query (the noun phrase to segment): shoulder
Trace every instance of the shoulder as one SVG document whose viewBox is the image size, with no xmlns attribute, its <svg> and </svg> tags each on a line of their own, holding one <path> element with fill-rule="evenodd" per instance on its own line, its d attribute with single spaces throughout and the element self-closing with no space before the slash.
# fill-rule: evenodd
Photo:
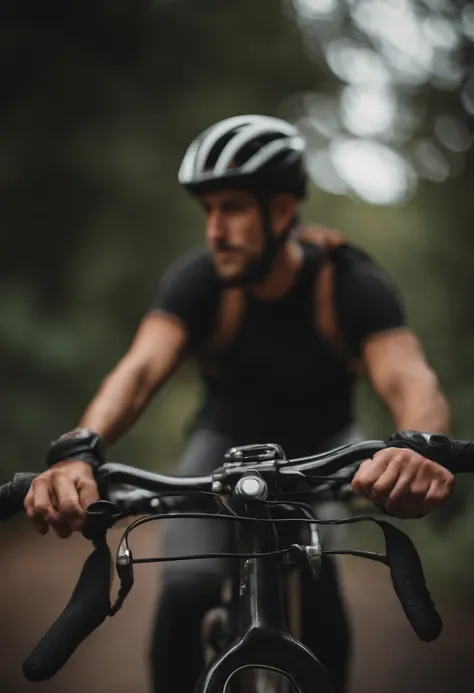
<svg viewBox="0 0 474 693">
<path fill-rule="evenodd" d="M 365 339 L 372 335 L 406 325 L 405 309 L 403 298 L 396 284 L 387 271 L 383 268 L 364 251 L 352 246 L 339 248 L 334 257 L 336 270 L 335 287 L 336 308 L 342 327 L 347 339 L 356 353 L 360 353 L 361 346 Z"/>
<path fill-rule="evenodd" d="M 219 295 L 222 288 L 208 251 L 201 249 L 195 249 L 182 256 L 167 269 L 160 281 L 158 291 L 158 303 L 162 303 L 164 308 L 172 306 L 177 302 L 184 303 L 194 306 L 211 301 Z"/>
<path fill-rule="evenodd" d="M 342 286 L 346 285 L 349 290 L 359 287 L 361 291 L 373 291 L 377 287 L 382 287 L 387 291 L 397 295 L 400 295 L 395 281 L 384 267 L 367 252 L 361 248 L 351 243 L 345 243 L 331 251 L 331 256 L 335 266 L 336 274 L 336 281 Z"/>
<path fill-rule="evenodd" d="M 221 286 L 217 275 L 214 269 L 210 255 L 206 250 L 198 249 L 185 254 L 169 267 L 160 281 L 156 295 L 150 310 L 160 310 L 178 317 L 187 327 L 190 333 L 192 342 L 201 339 L 211 328 L 221 291 Z"/>
<path fill-rule="evenodd" d="M 381 265 L 366 251 L 360 247 L 345 240 L 342 233 L 338 230 L 320 225 L 313 224 L 301 226 L 296 233 L 296 237 L 310 257 L 321 260 L 316 265 L 316 270 L 325 260 L 334 265 L 336 283 L 345 284 L 359 281 L 359 278 L 366 278 L 370 284 L 370 280 L 384 282 L 395 290 L 395 284 L 393 280 Z"/>
<path fill-rule="evenodd" d="M 345 243 L 341 233 L 335 229 L 330 228 L 314 224 L 309 225 L 303 225 L 298 227 L 295 232 L 295 239 L 302 244 L 305 248 L 310 249 L 319 254 L 331 253 Z"/>
<path fill-rule="evenodd" d="M 334 310 L 344 339 L 354 354 L 359 355 L 362 343 L 369 335 L 405 325 L 405 318 L 403 300 L 394 281 L 382 266 L 365 250 L 345 240 L 338 230 L 312 226 L 302 228 L 298 236 L 305 246 L 313 247 L 313 251 L 319 259 L 315 264 L 317 290 L 319 303 L 326 306 L 326 312 L 330 314 Z M 334 299 L 333 307 L 330 305 Z"/>
</svg>

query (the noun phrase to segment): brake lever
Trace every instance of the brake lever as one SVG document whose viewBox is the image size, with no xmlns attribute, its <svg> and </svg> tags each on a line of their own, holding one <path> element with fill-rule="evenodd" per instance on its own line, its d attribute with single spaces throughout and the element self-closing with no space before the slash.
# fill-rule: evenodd
<svg viewBox="0 0 474 693">
<path fill-rule="evenodd" d="M 99 500 L 88 506 L 86 513 L 86 518 L 82 533 L 84 537 L 92 541 L 95 548 L 101 546 L 107 546 L 106 536 L 107 530 L 111 528 L 123 515 L 112 502 L 104 500 Z M 120 588 L 115 603 L 110 607 L 109 616 L 114 616 L 121 607 L 132 588 L 134 583 L 133 566 L 133 556 L 128 546 L 126 535 L 121 541 L 117 555 L 116 564 L 116 569 L 120 583 Z"/>
</svg>

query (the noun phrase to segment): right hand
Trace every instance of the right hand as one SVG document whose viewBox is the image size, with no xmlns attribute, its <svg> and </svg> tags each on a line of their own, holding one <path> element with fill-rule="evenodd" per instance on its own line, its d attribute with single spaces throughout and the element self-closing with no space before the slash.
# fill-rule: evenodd
<svg viewBox="0 0 474 693">
<path fill-rule="evenodd" d="M 59 537 L 66 538 L 70 536 L 73 531 L 80 531 L 83 526 L 87 507 L 93 502 L 99 499 L 99 495 L 92 467 L 84 461 L 75 460 L 57 463 L 34 479 L 24 502 L 26 514 L 40 534 L 45 535 L 51 526 Z"/>
</svg>

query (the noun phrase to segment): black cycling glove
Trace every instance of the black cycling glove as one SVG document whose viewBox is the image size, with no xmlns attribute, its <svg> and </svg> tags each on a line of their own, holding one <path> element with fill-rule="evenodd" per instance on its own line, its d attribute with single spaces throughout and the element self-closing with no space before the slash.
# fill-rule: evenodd
<svg viewBox="0 0 474 693">
<path fill-rule="evenodd" d="M 407 448 L 417 452 L 424 457 L 436 462 L 443 466 L 453 473 L 462 473 L 474 471 L 474 442 L 453 440 L 444 435 L 423 433 L 419 431 L 409 430 L 397 432 L 391 435 L 387 442 L 390 447 L 394 447 Z"/>
</svg>

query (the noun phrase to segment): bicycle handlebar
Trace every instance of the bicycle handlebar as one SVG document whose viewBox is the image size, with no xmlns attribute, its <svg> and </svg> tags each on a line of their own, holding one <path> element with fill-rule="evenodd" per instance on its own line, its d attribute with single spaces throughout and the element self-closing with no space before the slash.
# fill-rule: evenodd
<svg viewBox="0 0 474 693">
<path fill-rule="evenodd" d="M 471 473 L 474 469 L 474 442 L 457 440 L 452 439 L 447 436 L 438 434 L 428 434 L 417 431 L 409 430 L 398 432 L 392 435 L 388 442 L 389 446 L 409 448 L 425 457 L 434 461 L 440 464 L 449 470 L 452 474 L 465 473 Z"/>
<path fill-rule="evenodd" d="M 169 476 L 140 469 L 119 463 L 110 462 L 102 465 L 97 472 L 97 479 L 99 486 L 115 483 L 127 484 L 158 493 L 172 492 L 193 493 L 202 491 L 211 492 L 214 481 L 222 479 L 228 482 L 239 477 L 245 469 L 255 468 L 262 477 L 274 475 L 276 469 L 283 475 L 297 475 L 304 476 L 304 472 L 317 472 L 322 476 L 328 476 L 336 473 L 348 466 L 372 456 L 387 446 L 383 441 L 367 441 L 339 447 L 326 452 L 311 456 L 292 459 L 266 459 L 258 462 L 252 461 L 230 462 L 219 468 L 212 475 L 195 477 L 183 477 Z"/>
<path fill-rule="evenodd" d="M 280 461 L 278 468 L 284 475 L 299 472 L 317 471 L 321 475 L 328 475 L 336 473 L 351 464 L 372 456 L 381 449 L 394 445 L 400 445 L 409 448 L 442 465 L 454 474 L 474 471 L 474 443 L 469 441 L 452 440 L 444 436 L 433 435 L 425 436 L 416 432 L 404 432 L 391 437 L 391 441 L 368 441 L 344 446 L 316 455 Z M 157 492 L 180 491 L 184 493 L 211 490 L 216 474 L 202 477 L 180 477 L 163 475 L 112 462 L 104 464 L 99 470 L 98 480 L 106 484 L 114 482 L 131 484 L 143 489 Z M 23 510 L 23 501 L 36 474 L 30 473 L 16 473 L 12 481 L 0 487 L 0 520 L 6 519 Z M 265 460 L 258 463 L 258 472 L 275 471 L 275 460 Z M 237 471 L 241 472 L 245 464 L 237 465 L 232 464 L 224 471 L 227 477 L 235 476 Z"/>
<path fill-rule="evenodd" d="M 16 473 L 13 478 L 12 481 L 0 487 L 0 520 L 5 520 L 21 512 L 23 509 L 24 500 L 30 488 L 32 481 L 37 475 L 33 473 Z"/>
<path fill-rule="evenodd" d="M 317 470 L 319 484 L 322 476 L 338 473 L 346 467 L 369 457 L 388 445 L 381 441 L 368 441 L 338 448 L 318 455 L 290 460 L 265 458 L 257 464 L 243 460 L 226 463 L 211 475 L 202 477 L 176 477 L 159 474 L 112 462 L 102 465 L 97 476 L 101 491 L 111 484 L 124 483 L 156 493 L 198 494 L 212 491 L 215 483 L 228 484 L 231 489 L 243 473 L 255 468 L 262 477 L 277 479 L 281 490 L 287 485 L 293 486 L 300 479 L 312 486 L 316 486 L 315 480 L 310 478 L 309 473 Z M 106 619 L 107 615 L 112 615 L 109 592 L 110 572 L 110 552 L 106 543 L 104 530 L 103 536 L 95 539 L 93 552 L 86 561 L 71 599 L 59 617 L 24 663 L 23 672 L 29 681 L 40 681 L 50 678 L 62 667 L 82 641 Z M 434 640 L 441 633 L 442 623 L 429 594 L 417 550 L 409 537 L 388 522 L 371 518 L 358 518 L 373 520 L 383 529 L 386 541 L 386 562 L 390 568 L 393 586 L 405 613 L 417 635 L 424 641 Z M 0 487 L 0 519 L 5 519 L 21 511 L 24 500 L 35 474 L 15 474 L 11 482 Z M 454 455 L 465 455 L 466 447 L 458 442 L 453 446 Z M 117 519 L 111 516 L 109 526 Z"/>
<path fill-rule="evenodd" d="M 25 661 L 22 668 L 25 678 L 33 683 L 49 679 L 61 669 L 77 648 L 95 629 L 99 627 L 110 613 L 111 554 L 108 545 L 104 542 L 95 548 L 86 560 L 71 598 L 61 614 L 42 638 Z"/>
</svg>

